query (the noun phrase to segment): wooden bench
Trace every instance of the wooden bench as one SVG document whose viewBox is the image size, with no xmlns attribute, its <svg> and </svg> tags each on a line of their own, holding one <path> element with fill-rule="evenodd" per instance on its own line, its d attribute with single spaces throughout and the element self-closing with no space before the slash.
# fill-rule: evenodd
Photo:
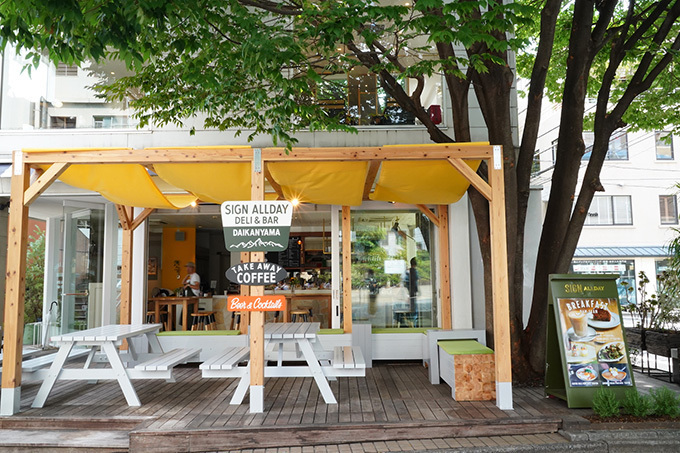
<svg viewBox="0 0 680 453">
<path fill-rule="evenodd" d="M 50 366 L 56 357 L 57 353 L 48 354 L 22 361 L 22 380 L 29 381 L 43 380 L 48 370 L 47 368 Z M 73 349 L 69 354 L 67 361 L 73 360 L 87 355 L 90 353 L 90 349 Z M 0 376 L 2 371 L 2 367 L 0 367 Z"/>
<path fill-rule="evenodd" d="M 423 364 L 429 367 L 429 375 L 431 384 L 436 385 L 440 383 L 439 358 L 439 350 L 437 342 L 441 340 L 452 340 L 456 339 L 469 340 L 475 340 L 482 345 L 486 345 L 486 333 L 484 330 L 470 329 L 434 330 L 434 329 L 425 331 L 425 339 L 423 345 Z"/>
<path fill-rule="evenodd" d="M 164 379 L 170 382 L 174 382 L 173 371 L 175 366 L 186 362 L 200 353 L 200 349 L 190 348 L 177 348 L 152 358 L 136 365 L 131 369 L 127 370 L 128 374 L 131 379 Z"/>
<path fill-rule="evenodd" d="M 474 340 L 439 340 L 438 344 L 439 352 L 439 371 L 441 378 L 452 388 L 452 398 L 457 401 L 495 400 L 495 358 L 493 350 Z"/>
</svg>

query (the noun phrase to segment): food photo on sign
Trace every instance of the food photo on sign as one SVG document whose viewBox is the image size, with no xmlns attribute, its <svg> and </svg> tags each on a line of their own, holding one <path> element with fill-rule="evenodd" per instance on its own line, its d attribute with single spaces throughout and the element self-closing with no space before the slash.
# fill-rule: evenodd
<svg viewBox="0 0 680 453">
<path fill-rule="evenodd" d="M 571 387 L 620 386 L 632 385 L 618 304 L 616 298 L 559 298 L 557 302 L 561 322 L 563 345 L 568 366 L 569 382 Z"/>
</svg>

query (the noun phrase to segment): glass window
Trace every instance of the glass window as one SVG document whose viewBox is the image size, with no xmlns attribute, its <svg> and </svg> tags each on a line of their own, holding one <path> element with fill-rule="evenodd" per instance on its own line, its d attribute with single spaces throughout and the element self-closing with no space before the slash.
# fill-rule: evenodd
<svg viewBox="0 0 680 453">
<path fill-rule="evenodd" d="M 615 131 L 610 138 L 609 147 L 605 159 L 606 160 L 628 160 L 628 150 L 627 133 L 624 131 Z M 582 160 L 589 160 L 591 154 L 594 141 L 594 132 L 584 132 L 583 136 L 585 147 L 585 151 Z"/>
<path fill-rule="evenodd" d="M 555 163 L 556 159 L 556 153 L 559 139 L 555 139 L 551 142 L 551 146 L 552 160 L 553 164 Z"/>
<path fill-rule="evenodd" d="M 69 128 L 76 128 L 76 117 L 71 117 L 51 116 L 50 119 L 50 127 L 54 129 L 55 128 L 60 128 L 64 129 Z"/>
<path fill-rule="evenodd" d="M 588 211 L 585 223 L 587 225 L 632 225 L 632 211 L 631 196 L 595 196 Z"/>
<path fill-rule="evenodd" d="M 659 160 L 672 160 L 674 159 L 672 143 L 672 134 L 669 132 L 656 132 L 655 135 L 656 159 Z"/>
<path fill-rule="evenodd" d="M 540 162 L 540 152 L 539 150 L 535 150 L 532 164 L 531 173 L 532 176 L 536 174 L 541 171 Z"/>
<path fill-rule="evenodd" d="M 659 195 L 660 213 L 660 224 L 670 224 L 674 225 L 678 224 L 677 200 L 675 195 Z"/>
<path fill-rule="evenodd" d="M 329 116 L 336 118 L 343 124 L 360 125 L 415 125 L 415 115 L 401 108 L 397 102 L 388 96 L 378 81 L 376 75 L 369 72 L 364 68 L 354 68 L 346 75 L 340 74 L 325 76 L 323 82 L 317 84 L 316 91 L 317 102 Z M 441 84 L 441 79 L 434 76 L 426 79 L 424 90 L 421 96 L 421 101 L 425 107 L 432 108 L 430 115 L 441 116 L 442 95 Z M 408 79 L 401 82 L 404 89 L 410 94 L 413 89 Z"/>
<path fill-rule="evenodd" d="M 353 323 L 369 322 L 375 327 L 403 327 L 410 326 L 437 327 L 436 269 L 434 245 L 435 230 L 428 218 L 419 211 L 393 211 L 352 211 L 352 311 Z"/>
<path fill-rule="evenodd" d="M 127 126 L 127 117 L 123 116 L 94 116 L 94 128 L 110 128 L 123 127 Z"/>
<path fill-rule="evenodd" d="M 635 264 L 634 260 L 626 259 L 611 259 L 609 260 L 578 260 L 572 261 L 571 270 L 573 273 L 584 274 L 619 274 L 620 276 L 617 282 L 617 286 L 621 305 L 636 304 L 636 283 Z"/>
</svg>

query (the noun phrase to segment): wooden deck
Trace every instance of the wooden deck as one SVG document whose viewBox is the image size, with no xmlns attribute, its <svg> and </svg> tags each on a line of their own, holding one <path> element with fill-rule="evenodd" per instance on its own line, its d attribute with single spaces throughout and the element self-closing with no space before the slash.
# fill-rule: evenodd
<svg viewBox="0 0 680 453">
<path fill-rule="evenodd" d="M 450 389 L 446 384 L 430 385 L 427 370 L 419 364 L 379 364 L 368 370 L 365 378 L 341 378 L 330 385 L 338 400 L 337 406 L 325 404 L 312 378 L 270 378 L 265 381 L 265 406 L 263 414 L 250 414 L 247 402 L 236 407 L 228 404 L 237 383 L 237 379 L 203 379 L 196 365 L 176 368 L 177 382 L 133 381 L 143 405 L 137 408 L 128 406 L 117 383 L 58 382 L 43 409 L 32 409 L 30 405 L 40 384 L 24 384 L 22 391 L 22 413 L 0 421 L 0 428 L 22 427 L 39 429 L 41 425 L 54 429 L 104 429 L 130 431 L 130 451 L 202 451 L 293 446 L 406 439 L 424 439 L 513 434 L 553 433 L 562 425 L 562 417 L 572 417 L 580 411 L 568 410 L 563 402 L 543 398 L 541 388 L 515 389 L 514 394 L 514 411 L 501 411 L 491 402 L 455 402 L 450 395 Z"/>
</svg>

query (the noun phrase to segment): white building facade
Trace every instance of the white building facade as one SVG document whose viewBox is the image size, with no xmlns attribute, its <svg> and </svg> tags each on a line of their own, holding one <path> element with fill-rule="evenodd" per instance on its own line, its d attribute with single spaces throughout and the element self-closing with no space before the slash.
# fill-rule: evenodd
<svg viewBox="0 0 680 453">
<path fill-rule="evenodd" d="M 679 160 L 680 140 L 667 131 L 632 132 L 617 130 L 612 136 L 607 157 L 600 176 L 605 191 L 596 193 L 589 210 L 572 264 L 572 271 L 578 273 L 612 273 L 622 275 L 618 283 L 625 282 L 634 291 L 627 291 L 624 284 L 619 286 L 621 303 L 635 302 L 638 296 L 638 275 L 642 270 L 649 278 L 652 285 L 651 291 L 655 291 L 657 275 L 666 269 L 668 257 L 667 245 L 677 233 L 673 228 L 678 228 L 678 184 L 680 180 L 680 164 Z M 546 204 L 549 194 L 561 111 L 558 106 L 549 106 L 544 109 L 537 146 L 533 184 L 543 186 L 543 200 Z M 583 132 L 586 148 L 579 174 L 579 181 L 576 191 L 577 196 L 588 161 L 588 148 L 593 142 L 593 132 Z"/>
</svg>

